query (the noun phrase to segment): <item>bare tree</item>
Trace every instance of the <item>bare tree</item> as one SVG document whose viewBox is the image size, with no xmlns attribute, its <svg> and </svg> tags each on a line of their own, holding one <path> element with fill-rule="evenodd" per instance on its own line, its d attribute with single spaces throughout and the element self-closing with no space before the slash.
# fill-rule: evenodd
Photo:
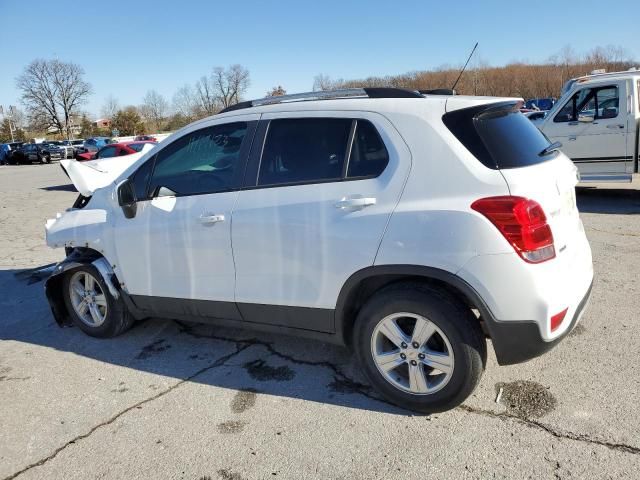
<svg viewBox="0 0 640 480">
<path fill-rule="evenodd" d="M 250 83 L 250 78 L 249 71 L 237 63 L 225 69 L 222 67 L 217 67 L 213 69 L 212 82 L 215 96 L 224 109 L 239 102 L 246 91 Z"/>
<path fill-rule="evenodd" d="M 322 91 L 334 89 L 336 87 L 335 82 L 331 80 L 329 76 L 323 74 L 319 74 L 314 77 L 313 91 Z"/>
<path fill-rule="evenodd" d="M 214 83 L 213 77 L 202 76 L 195 84 L 195 98 L 200 112 L 205 116 L 213 115 L 223 108 L 220 104 L 216 92 L 216 87 Z"/>
<path fill-rule="evenodd" d="M 112 95 L 109 95 L 106 99 L 101 111 L 102 116 L 108 119 L 112 120 L 116 113 L 120 108 L 118 100 Z"/>
<path fill-rule="evenodd" d="M 153 125 L 156 131 L 161 129 L 160 128 L 168 110 L 168 104 L 164 97 L 155 90 L 148 91 L 143 99 L 143 103 L 140 108 L 140 110 L 144 118 Z"/>
<path fill-rule="evenodd" d="M 282 86 L 278 85 L 277 87 L 273 87 L 266 95 L 269 97 L 279 96 L 283 96 L 286 95 L 286 91 Z"/>
<path fill-rule="evenodd" d="M 83 79 L 84 71 L 80 66 L 69 62 L 62 62 L 58 60 L 45 60 L 39 59 L 30 63 L 16 80 L 17 87 L 22 91 L 22 102 L 27 108 L 32 122 L 48 127 L 54 127 L 62 134 L 70 136 L 71 117 L 80 106 L 84 103 L 91 92 L 91 85 Z"/>
<path fill-rule="evenodd" d="M 172 101 L 172 107 L 174 112 L 187 119 L 194 119 L 200 117 L 199 112 L 200 112 L 199 103 L 193 88 L 188 85 L 184 85 L 183 87 L 179 88 L 173 96 Z"/>
</svg>

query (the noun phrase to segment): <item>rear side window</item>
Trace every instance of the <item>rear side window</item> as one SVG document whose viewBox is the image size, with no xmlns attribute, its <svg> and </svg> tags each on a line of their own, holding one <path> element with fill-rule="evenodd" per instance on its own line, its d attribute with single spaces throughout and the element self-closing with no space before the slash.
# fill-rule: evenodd
<svg viewBox="0 0 640 480">
<path fill-rule="evenodd" d="M 536 128 L 534 124 L 519 111 L 519 103 L 502 103 L 500 104 L 483 105 L 449 112 L 443 116 L 443 121 L 448 128 L 465 147 L 485 166 L 492 169 L 504 169 L 524 167 L 537 164 L 554 158 L 556 154 L 539 155 L 549 144 L 549 140 Z"/>
<path fill-rule="evenodd" d="M 308 182 L 327 181 L 341 178 L 349 146 L 349 139 L 353 121 L 349 119 L 333 118 L 300 118 L 296 119 L 277 119 L 270 122 L 260 164 L 258 182 L 260 186 Z"/>
<path fill-rule="evenodd" d="M 388 164 L 389 158 L 387 150 L 380 136 L 375 128 L 369 121 L 363 120 L 357 120 L 354 139 L 349 159 L 347 177 L 351 178 L 364 177 L 374 177 L 380 175 L 384 170 Z"/>
</svg>

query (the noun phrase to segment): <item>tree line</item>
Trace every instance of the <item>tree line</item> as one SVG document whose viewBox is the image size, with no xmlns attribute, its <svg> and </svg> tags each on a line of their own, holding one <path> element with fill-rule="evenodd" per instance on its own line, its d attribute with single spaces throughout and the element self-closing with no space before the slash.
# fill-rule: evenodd
<svg viewBox="0 0 640 480">
<path fill-rule="evenodd" d="M 513 96 L 527 99 L 536 98 L 559 97 L 561 89 L 567 80 L 587 74 L 596 69 L 605 69 L 609 72 L 626 70 L 639 64 L 623 48 L 614 46 L 597 47 L 583 55 L 577 54 L 569 45 L 550 57 L 543 63 L 535 64 L 518 61 L 499 67 L 494 67 L 481 60 L 473 62 L 462 76 L 456 87 L 457 93 L 468 95 Z M 432 70 L 411 72 L 399 75 L 379 77 L 374 76 L 361 79 L 332 79 L 326 75 L 317 75 L 314 80 L 314 90 L 327 90 L 341 88 L 392 86 L 417 90 L 424 89 L 451 88 L 460 73 L 460 67 L 445 65 Z"/>
<path fill-rule="evenodd" d="M 226 67 L 214 67 L 209 74 L 179 88 L 169 100 L 152 88 L 147 92 L 139 105 L 121 105 L 112 94 L 106 98 L 101 110 L 102 117 L 110 120 L 110 127 L 102 129 L 94 125 L 83 108 L 93 91 L 90 83 L 85 80 L 83 67 L 70 62 L 37 59 L 30 63 L 16 80 L 16 84 L 21 93 L 21 102 L 26 112 L 14 111 L 13 122 L 18 129 L 13 134 L 24 137 L 54 130 L 61 137 L 70 138 L 72 127 L 80 125 L 82 138 L 93 135 L 111 135 L 111 129 L 117 129 L 122 136 L 175 130 L 194 121 L 214 114 L 227 107 L 242 101 L 250 84 L 250 73 L 244 66 L 236 64 Z M 563 84 L 569 79 L 586 74 L 595 69 L 603 68 L 609 71 L 625 70 L 638 64 L 623 48 L 613 46 L 597 47 L 581 56 L 568 45 L 542 63 L 514 62 L 498 67 L 481 60 L 473 60 L 455 88 L 459 94 L 521 97 L 526 98 L 558 97 Z M 380 77 L 373 76 L 362 79 L 333 79 L 321 73 L 314 78 L 313 90 L 321 90 L 369 86 L 386 86 L 419 89 L 450 88 L 459 75 L 460 67 L 444 65 L 434 69 Z M 8 120 L 6 116 L 0 126 L 0 142 L 10 139 Z M 266 96 L 285 95 L 286 91 L 279 85 L 266 92 Z"/>
</svg>

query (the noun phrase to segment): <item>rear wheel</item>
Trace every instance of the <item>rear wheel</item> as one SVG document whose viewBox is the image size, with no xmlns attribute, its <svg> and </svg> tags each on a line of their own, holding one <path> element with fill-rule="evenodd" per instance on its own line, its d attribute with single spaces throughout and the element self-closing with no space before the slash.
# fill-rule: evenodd
<svg viewBox="0 0 640 480">
<path fill-rule="evenodd" d="M 64 278 L 63 287 L 64 300 L 68 311 L 75 325 L 89 335 L 100 338 L 114 337 L 126 331 L 133 323 L 133 318 L 129 313 L 121 297 L 116 300 L 110 293 L 97 269 L 90 265 L 85 265 L 67 273 Z"/>
<path fill-rule="evenodd" d="M 384 289 L 372 297 L 363 307 L 358 316 L 354 332 L 354 346 L 365 373 L 376 389 L 389 401 L 407 409 L 425 413 L 430 413 L 448 410 L 462 403 L 472 392 L 479 382 L 486 362 L 486 344 L 477 320 L 467 307 L 447 292 L 421 284 L 397 284 Z"/>
</svg>

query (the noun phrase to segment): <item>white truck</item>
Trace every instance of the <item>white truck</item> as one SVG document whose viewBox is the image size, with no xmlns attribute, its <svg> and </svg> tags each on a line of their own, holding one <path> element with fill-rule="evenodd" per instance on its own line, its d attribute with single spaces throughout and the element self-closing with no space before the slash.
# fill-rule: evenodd
<svg viewBox="0 0 640 480">
<path fill-rule="evenodd" d="M 543 119 L 533 120 L 534 124 L 553 142 L 562 142 L 562 150 L 578 167 L 582 182 L 631 182 L 633 173 L 638 173 L 639 164 L 640 112 L 640 70 L 635 68 L 628 71 L 607 73 L 601 72 L 569 80 L 563 89 L 562 97 Z"/>
</svg>

